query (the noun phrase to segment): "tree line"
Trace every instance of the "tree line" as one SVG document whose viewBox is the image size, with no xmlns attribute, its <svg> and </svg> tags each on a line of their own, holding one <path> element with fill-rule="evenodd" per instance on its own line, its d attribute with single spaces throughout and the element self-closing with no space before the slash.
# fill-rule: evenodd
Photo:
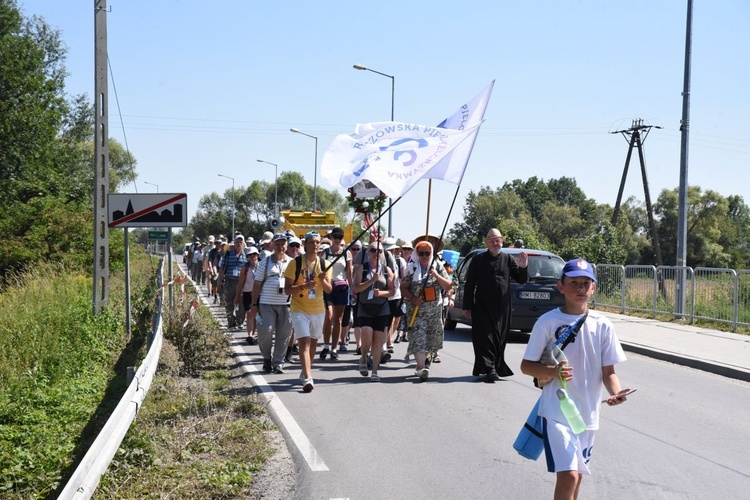
<svg viewBox="0 0 750 500">
<path fill-rule="evenodd" d="M 69 261 L 89 266 L 93 256 L 93 163 L 94 112 L 92 103 L 86 95 L 68 96 L 64 88 L 66 50 L 59 31 L 51 27 L 40 17 L 25 18 L 14 0 L 0 0 L 0 179 L 3 195 L 0 199 L 0 233 L 3 237 L 3 248 L 0 252 L 0 275 L 33 267 L 41 260 Z M 114 191 L 135 179 L 135 158 L 116 141 L 110 138 L 110 190 Z"/>
<path fill-rule="evenodd" d="M 449 237 L 455 242 L 463 242 L 456 249 L 464 253 L 483 245 L 482 238 L 491 227 L 498 227 L 509 242 L 521 238 L 527 247 L 552 251 L 566 258 L 582 257 L 596 263 L 656 265 L 656 258 L 645 204 L 632 196 L 622 203 L 616 225 L 612 224 L 613 206 L 598 204 L 591 198 L 587 198 L 574 179 L 566 177 L 545 181 L 535 176 L 525 181 L 517 179 L 498 188 L 484 187 L 468 194 L 463 210 L 463 220 L 450 230 Z M 714 191 L 688 186 L 688 203 L 687 264 L 692 267 L 713 267 L 742 269 L 750 267 L 750 210 L 741 196 L 733 195 L 725 197 Z M 655 222 L 664 265 L 676 265 L 678 202 L 678 188 L 662 190 L 653 206 Z"/>
</svg>

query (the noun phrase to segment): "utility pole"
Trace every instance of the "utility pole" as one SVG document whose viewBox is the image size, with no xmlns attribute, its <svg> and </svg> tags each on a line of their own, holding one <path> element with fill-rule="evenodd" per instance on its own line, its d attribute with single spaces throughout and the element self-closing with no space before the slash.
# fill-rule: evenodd
<svg viewBox="0 0 750 500">
<path fill-rule="evenodd" d="M 109 281 L 109 249 L 108 208 L 107 203 L 109 180 L 108 115 L 107 43 L 107 13 L 106 0 L 94 0 L 95 30 L 95 92 L 94 171 L 94 239 L 93 260 L 94 266 L 93 281 L 93 311 L 95 315 L 101 312 L 108 299 Z"/>
<path fill-rule="evenodd" d="M 640 164 L 646 204 L 649 224 L 652 235 L 652 242 L 656 265 L 662 266 L 662 258 L 658 235 L 653 215 L 653 211 L 650 196 L 645 164 L 643 149 L 643 144 L 651 128 L 663 128 L 658 126 L 644 125 L 642 119 L 635 119 L 629 129 L 622 130 L 611 132 L 613 134 L 621 133 L 629 143 L 629 146 L 621 182 L 613 214 L 612 221 L 613 226 L 616 225 L 619 213 L 623 193 L 633 149 L 637 147 Z"/>
</svg>

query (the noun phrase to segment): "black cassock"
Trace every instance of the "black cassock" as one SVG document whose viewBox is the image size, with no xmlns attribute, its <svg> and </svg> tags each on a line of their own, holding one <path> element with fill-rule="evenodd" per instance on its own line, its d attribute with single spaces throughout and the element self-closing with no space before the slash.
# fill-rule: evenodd
<svg viewBox="0 0 750 500">
<path fill-rule="evenodd" d="M 495 257 L 488 251 L 474 257 L 470 263 L 466 278 L 462 309 L 472 311 L 472 340 L 475 356 L 473 375 L 477 376 L 489 373 L 494 369 L 500 377 L 512 376 L 513 372 L 503 359 L 510 327 L 511 311 L 511 297 L 509 290 L 511 277 L 519 283 L 526 283 L 528 275 L 527 269 L 519 267 L 513 257 L 501 252 Z"/>
</svg>

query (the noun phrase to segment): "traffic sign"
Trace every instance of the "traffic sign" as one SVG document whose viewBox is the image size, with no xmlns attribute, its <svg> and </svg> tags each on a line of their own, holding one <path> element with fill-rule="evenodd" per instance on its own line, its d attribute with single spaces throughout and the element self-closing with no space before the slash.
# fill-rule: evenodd
<svg viewBox="0 0 750 500">
<path fill-rule="evenodd" d="M 109 219 L 108 224 L 110 228 L 119 227 L 187 227 L 187 195 L 183 193 L 159 193 L 137 194 L 118 193 L 108 195 L 108 213 Z"/>
<path fill-rule="evenodd" d="M 167 240 L 169 235 L 169 231 L 149 231 L 148 234 L 148 239 L 157 240 Z"/>
</svg>

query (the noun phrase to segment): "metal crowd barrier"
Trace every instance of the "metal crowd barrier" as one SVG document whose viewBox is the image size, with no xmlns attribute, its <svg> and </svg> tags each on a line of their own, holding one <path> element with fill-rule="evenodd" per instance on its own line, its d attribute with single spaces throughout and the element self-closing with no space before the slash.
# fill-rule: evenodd
<svg viewBox="0 0 750 500">
<path fill-rule="evenodd" d="M 162 343 L 162 320 L 161 313 L 164 295 L 163 278 L 166 256 L 161 263 L 158 279 L 159 293 L 157 300 L 152 333 L 147 354 L 117 406 L 60 494 L 59 499 L 90 499 L 100 482 L 101 477 L 108 467 L 123 440 L 143 402 L 152 382 L 158 364 Z"/>
<path fill-rule="evenodd" d="M 659 314 L 672 314 L 678 317 L 686 317 L 692 325 L 696 318 L 730 324 L 733 332 L 740 326 L 750 326 L 750 270 L 736 270 L 721 268 L 667 266 L 599 264 L 595 266 L 597 277 L 597 288 L 592 300 L 593 307 L 602 306 L 617 308 L 623 313 L 634 311 L 649 313 L 654 319 Z M 684 293 L 680 294 L 679 286 L 684 285 Z M 680 297 L 685 301 L 679 305 Z"/>
</svg>

